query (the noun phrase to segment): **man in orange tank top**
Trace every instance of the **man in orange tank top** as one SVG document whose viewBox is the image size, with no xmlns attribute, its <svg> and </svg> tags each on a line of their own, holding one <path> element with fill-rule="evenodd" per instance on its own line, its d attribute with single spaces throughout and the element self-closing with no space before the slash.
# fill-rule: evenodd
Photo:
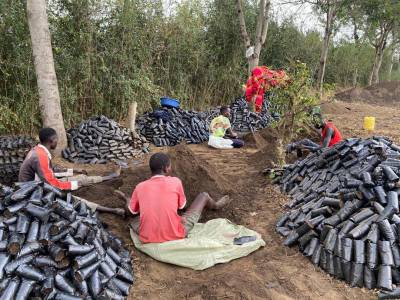
<svg viewBox="0 0 400 300">
<path fill-rule="evenodd" d="M 321 130 L 321 140 L 320 145 L 308 139 L 301 140 L 297 142 L 289 144 L 287 148 L 287 152 L 289 153 L 295 150 L 299 151 L 304 150 L 312 151 L 313 152 L 323 148 L 331 147 L 338 143 L 342 141 L 342 136 L 340 132 L 334 124 L 330 121 L 323 119 L 321 114 L 318 113 L 313 115 L 313 121 L 315 128 Z"/>
</svg>

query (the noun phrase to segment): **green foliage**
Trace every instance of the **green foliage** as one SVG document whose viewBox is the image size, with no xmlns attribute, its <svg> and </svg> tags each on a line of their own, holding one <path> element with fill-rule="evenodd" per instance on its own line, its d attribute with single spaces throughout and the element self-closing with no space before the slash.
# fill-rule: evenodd
<svg viewBox="0 0 400 300">
<path fill-rule="evenodd" d="M 139 113 L 157 106 L 160 97 L 165 95 L 179 98 L 185 107 L 201 109 L 230 102 L 241 93 L 241 85 L 247 80 L 247 70 L 244 46 L 240 36 L 235 0 L 185 0 L 179 1 L 172 15 L 165 15 L 162 0 L 55 0 L 49 2 L 48 12 L 55 64 L 65 125 L 69 127 L 93 115 L 103 114 L 118 120 L 125 118 L 130 101 L 138 101 Z M 34 133 L 41 124 L 39 109 L 37 86 L 33 63 L 24 1 L 2 0 L 0 4 L 0 88 L 1 130 L 10 133 Z M 308 65 L 307 94 L 318 67 L 322 36 L 316 31 L 302 32 L 289 19 L 281 23 L 271 21 L 266 43 L 261 55 L 260 64 L 286 69 L 296 59 Z M 331 46 L 326 73 L 326 83 L 341 86 L 351 85 L 354 71 L 358 70 L 359 83 L 366 84 L 372 65 L 373 49 L 366 44 L 356 48 L 354 44 L 344 41 Z M 249 0 L 243 2 L 249 35 L 254 36 L 254 32 L 257 13 L 257 1 Z M 382 76 L 387 74 L 390 56 L 385 54 Z M 396 64 L 393 69 L 392 78 L 399 78 L 399 68 Z M 289 100 L 295 93 L 296 83 L 287 96 Z M 306 69 L 293 73 L 303 76 Z"/>
<path fill-rule="evenodd" d="M 0 103 L 0 135 L 5 135 L 10 134 L 8 133 L 14 131 L 17 129 L 18 125 L 19 122 L 18 117 L 10 108 Z"/>
<path fill-rule="evenodd" d="M 279 113 L 283 116 L 277 125 L 278 129 L 287 140 L 284 143 L 292 140 L 295 136 L 295 134 L 306 128 L 311 121 L 310 111 L 318 104 L 318 97 L 312 87 L 312 82 L 309 69 L 305 64 L 298 61 L 292 63 L 288 70 L 288 74 L 290 78 L 290 83 L 287 87 L 276 90 L 273 105 L 279 108 Z"/>
</svg>

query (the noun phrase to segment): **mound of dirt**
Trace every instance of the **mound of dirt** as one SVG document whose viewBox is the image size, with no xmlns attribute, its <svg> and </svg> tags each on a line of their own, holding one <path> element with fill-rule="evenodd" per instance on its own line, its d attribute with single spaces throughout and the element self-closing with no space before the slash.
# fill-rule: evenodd
<svg viewBox="0 0 400 300">
<path fill-rule="evenodd" d="M 322 111 L 324 115 L 328 114 L 329 116 L 334 115 L 341 115 L 346 114 L 352 111 L 351 105 L 350 104 L 346 105 L 342 105 L 345 103 L 336 102 L 338 101 L 332 101 L 334 102 L 329 102 L 321 104 L 320 106 Z"/>
<path fill-rule="evenodd" d="M 258 140 L 258 144 L 262 146 L 259 151 L 251 155 L 251 159 L 258 162 L 258 165 L 264 168 L 272 168 L 280 164 L 284 154 L 283 152 L 284 150 L 282 143 L 277 130 L 271 128 L 267 128 L 260 131 L 256 133 L 256 140 Z"/>
<path fill-rule="evenodd" d="M 188 200 L 188 206 L 200 192 L 208 192 L 212 197 L 217 198 L 230 193 L 231 189 L 229 181 L 218 173 L 217 170 L 206 161 L 199 159 L 188 146 L 182 144 L 176 147 L 170 149 L 168 153 L 172 162 L 174 174 L 182 180 L 186 196 Z"/>
<path fill-rule="evenodd" d="M 357 87 L 346 90 L 335 95 L 337 99 L 348 102 L 359 101 L 374 104 L 380 105 L 387 104 L 400 104 L 400 81 L 388 81 L 362 88 Z"/>
<path fill-rule="evenodd" d="M 265 139 L 261 136 L 260 132 L 256 132 L 252 133 L 249 133 L 244 136 L 243 139 L 245 143 L 246 147 L 253 147 L 259 149 L 261 149 L 267 145 L 267 143 Z"/>
<path fill-rule="evenodd" d="M 190 149 L 185 145 L 180 145 L 170 149 L 168 153 L 170 155 L 173 167 L 173 174 L 182 180 L 188 203 L 187 208 L 200 192 L 207 192 L 213 197 L 217 199 L 224 195 L 232 192 L 229 182 L 224 177 L 220 176 L 213 167 L 204 161 L 200 161 Z M 123 200 L 114 195 L 114 190 L 118 189 L 130 196 L 136 185 L 145 180 L 150 178 L 151 174 L 146 160 L 142 164 L 134 166 L 122 171 L 121 177 L 119 179 L 81 188 L 76 195 L 104 206 L 124 208 L 126 204 Z M 123 239 L 126 244 L 130 242 L 129 232 L 127 229 L 127 220 L 110 214 L 100 214 L 101 220 L 107 225 L 112 232 Z M 103 166 L 95 166 L 100 169 L 97 173 L 104 173 Z"/>
</svg>

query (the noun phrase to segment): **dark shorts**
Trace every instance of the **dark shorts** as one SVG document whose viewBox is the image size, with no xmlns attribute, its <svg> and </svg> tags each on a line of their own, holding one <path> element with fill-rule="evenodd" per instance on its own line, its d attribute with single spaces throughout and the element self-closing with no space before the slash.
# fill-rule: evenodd
<svg viewBox="0 0 400 300">
<path fill-rule="evenodd" d="M 244 146 L 244 141 L 239 139 L 232 139 L 232 143 L 233 141 L 232 146 L 235 148 L 240 148 Z"/>
<path fill-rule="evenodd" d="M 186 235 L 187 236 L 189 232 L 193 229 L 194 225 L 199 221 L 201 217 L 201 213 L 190 211 L 188 211 L 183 214 L 181 218 L 181 222 L 185 229 Z M 137 217 L 133 217 L 130 221 L 130 226 L 135 233 L 139 234 L 140 222 L 140 216 L 135 216 Z"/>
</svg>

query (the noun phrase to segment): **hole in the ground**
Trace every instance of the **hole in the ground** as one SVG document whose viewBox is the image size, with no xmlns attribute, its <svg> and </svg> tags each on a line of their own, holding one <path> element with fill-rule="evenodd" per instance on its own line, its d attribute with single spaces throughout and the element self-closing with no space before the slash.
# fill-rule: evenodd
<svg viewBox="0 0 400 300">
<path fill-rule="evenodd" d="M 183 145 L 169 149 L 168 153 L 171 158 L 173 166 L 173 175 L 181 179 L 183 183 L 185 192 L 189 206 L 198 194 L 202 192 L 207 192 L 216 199 L 226 194 L 231 194 L 231 184 L 208 163 L 202 159 L 198 158 L 187 146 Z M 151 175 L 147 164 L 143 164 L 123 171 L 121 175 L 120 179 L 91 186 L 81 189 L 75 194 L 86 199 L 108 207 L 125 207 L 124 201 L 115 196 L 113 193 L 115 189 L 119 189 L 129 196 L 137 184 L 149 178 Z M 108 214 L 101 214 L 101 218 L 111 229 L 115 233 L 127 240 L 129 239 L 129 233 L 127 229 L 127 220 Z M 217 217 L 228 217 L 227 211 L 206 212 L 201 220 L 206 220 Z"/>
</svg>

